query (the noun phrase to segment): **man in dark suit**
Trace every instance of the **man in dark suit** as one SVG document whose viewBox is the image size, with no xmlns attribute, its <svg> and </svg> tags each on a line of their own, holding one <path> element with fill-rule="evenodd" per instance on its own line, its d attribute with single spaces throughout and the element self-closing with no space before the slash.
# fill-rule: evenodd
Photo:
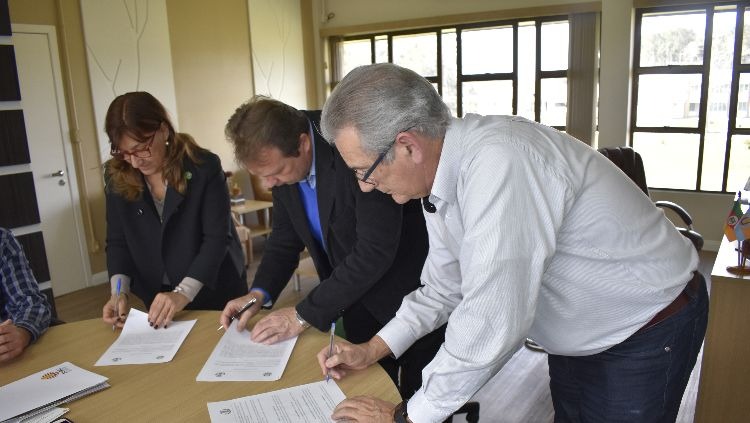
<svg viewBox="0 0 750 423">
<path fill-rule="evenodd" d="M 248 294 L 228 303 L 222 314 L 221 323 L 227 328 L 231 317 L 254 296 L 258 303 L 241 316 L 238 327 L 244 328 L 248 320 L 260 310 L 261 304 L 270 305 L 276 300 L 298 265 L 300 252 L 307 247 L 321 281 L 297 306 L 276 310 L 258 322 L 252 330 L 251 337 L 256 342 L 273 343 L 298 335 L 311 325 L 324 332 L 342 315 L 347 338 L 354 343 L 368 340 L 394 316 L 404 297 L 420 286 L 420 274 L 428 250 L 427 231 L 418 200 L 400 206 L 381 192 L 364 193 L 358 187 L 353 173 L 317 130 L 321 112 L 301 112 L 283 103 L 263 97 L 255 97 L 238 108 L 226 126 L 226 136 L 233 143 L 236 159 L 272 189 L 274 207 L 272 231 L 265 246 L 264 255 Z M 421 384 L 421 370 L 432 358 L 442 344 L 444 327 L 423 338 L 413 349 L 398 360 L 387 357 L 380 362 L 396 383 L 401 366 L 401 396 L 409 397 Z"/>
</svg>

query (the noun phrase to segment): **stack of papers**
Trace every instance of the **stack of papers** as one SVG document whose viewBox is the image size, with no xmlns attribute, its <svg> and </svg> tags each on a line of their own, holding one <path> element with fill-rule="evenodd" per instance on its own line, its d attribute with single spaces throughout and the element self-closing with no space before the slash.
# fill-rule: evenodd
<svg viewBox="0 0 750 423">
<path fill-rule="evenodd" d="M 197 320 L 183 321 L 174 321 L 166 328 L 155 329 L 148 324 L 148 314 L 135 309 L 131 308 L 121 333 L 117 340 L 108 348 L 95 364 L 97 366 L 160 363 L 168 362 L 172 360 Z"/>
<path fill-rule="evenodd" d="M 238 332 L 236 319 L 225 332 L 196 378 L 197 381 L 274 381 L 280 379 L 287 364 L 297 339 L 296 337 L 271 345 L 267 345 L 253 342 L 250 338 L 250 332 L 246 330 Z"/>
<path fill-rule="evenodd" d="M 109 387 L 106 377 L 87 371 L 68 362 L 46 369 L 4 386 L 0 388 L 0 421 L 18 422 L 51 409 L 57 405 L 70 402 L 74 400 Z"/>
</svg>

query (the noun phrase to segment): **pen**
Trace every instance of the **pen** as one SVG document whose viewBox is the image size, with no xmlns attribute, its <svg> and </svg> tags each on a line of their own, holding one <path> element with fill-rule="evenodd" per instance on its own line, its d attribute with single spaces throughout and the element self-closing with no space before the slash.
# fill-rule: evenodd
<svg viewBox="0 0 750 423">
<path fill-rule="evenodd" d="M 330 334 L 330 341 L 328 357 L 330 358 L 332 356 L 333 352 L 334 342 L 335 326 L 336 322 L 334 320 L 331 325 Z M 327 383 L 330 379 L 330 371 L 327 371 L 326 376 L 326 381 Z"/>
<path fill-rule="evenodd" d="M 258 298 L 254 297 L 249 301 L 238 311 L 230 318 L 230 323 L 235 320 L 240 318 L 241 314 L 247 310 L 256 302 L 257 299 Z M 217 331 L 224 329 L 224 325 L 220 325 Z"/>
<path fill-rule="evenodd" d="M 116 321 L 119 321 L 119 298 L 121 290 L 121 279 L 122 278 L 118 277 L 116 288 L 115 302 L 114 305 L 115 315 Z M 112 330 L 115 331 L 117 325 L 113 323 Z"/>
</svg>

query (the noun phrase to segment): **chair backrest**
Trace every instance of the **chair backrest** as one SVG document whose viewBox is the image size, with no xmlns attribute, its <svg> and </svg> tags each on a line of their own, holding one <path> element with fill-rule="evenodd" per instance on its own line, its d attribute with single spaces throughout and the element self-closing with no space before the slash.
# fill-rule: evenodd
<svg viewBox="0 0 750 423">
<path fill-rule="evenodd" d="M 634 150 L 631 147 L 623 146 L 622 147 L 602 148 L 597 150 L 615 164 L 648 196 L 649 195 L 648 188 L 646 181 L 645 170 L 641 156 Z"/>
<path fill-rule="evenodd" d="M 273 201 L 272 194 L 270 190 L 263 187 L 260 177 L 250 174 L 250 179 L 254 197 L 255 200 L 266 201 Z M 258 211 L 257 214 L 258 221 L 261 226 L 270 226 L 270 222 L 265 222 L 265 215 L 263 211 Z"/>
<path fill-rule="evenodd" d="M 266 201 L 272 201 L 272 195 L 271 191 L 263 187 L 261 180 L 258 176 L 250 174 L 250 178 L 252 187 L 255 200 Z"/>
</svg>

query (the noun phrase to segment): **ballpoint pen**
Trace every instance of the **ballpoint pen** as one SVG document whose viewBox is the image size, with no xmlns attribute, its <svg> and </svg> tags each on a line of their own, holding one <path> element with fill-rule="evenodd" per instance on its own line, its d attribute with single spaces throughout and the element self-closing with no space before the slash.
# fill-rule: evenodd
<svg viewBox="0 0 750 423">
<path fill-rule="evenodd" d="M 118 277 L 116 288 L 116 292 L 114 305 L 115 315 L 115 321 L 119 321 L 119 298 L 121 290 L 121 278 Z M 116 327 L 116 323 L 112 325 L 112 330 L 115 331 Z"/>
<path fill-rule="evenodd" d="M 240 318 L 241 314 L 250 308 L 256 301 L 257 299 L 258 298 L 254 297 L 249 301 L 238 311 L 233 315 L 231 316 L 230 320 L 230 324 L 231 326 L 231 322 L 235 320 Z M 220 325 L 217 331 L 224 329 L 224 325 Z"/>
<path fill-rule="evenodd" d="M 334 342 L 335 330 L 335 326 L 336 322 L 334 320 L 331 325 L 330 334 L 330 341 L 328 357 L 329 358 L 332 356 L 333 352 Z M 326 372 L 326 381 L 327 383 L 330 379 L 330 370 Z"/>
</svg>

